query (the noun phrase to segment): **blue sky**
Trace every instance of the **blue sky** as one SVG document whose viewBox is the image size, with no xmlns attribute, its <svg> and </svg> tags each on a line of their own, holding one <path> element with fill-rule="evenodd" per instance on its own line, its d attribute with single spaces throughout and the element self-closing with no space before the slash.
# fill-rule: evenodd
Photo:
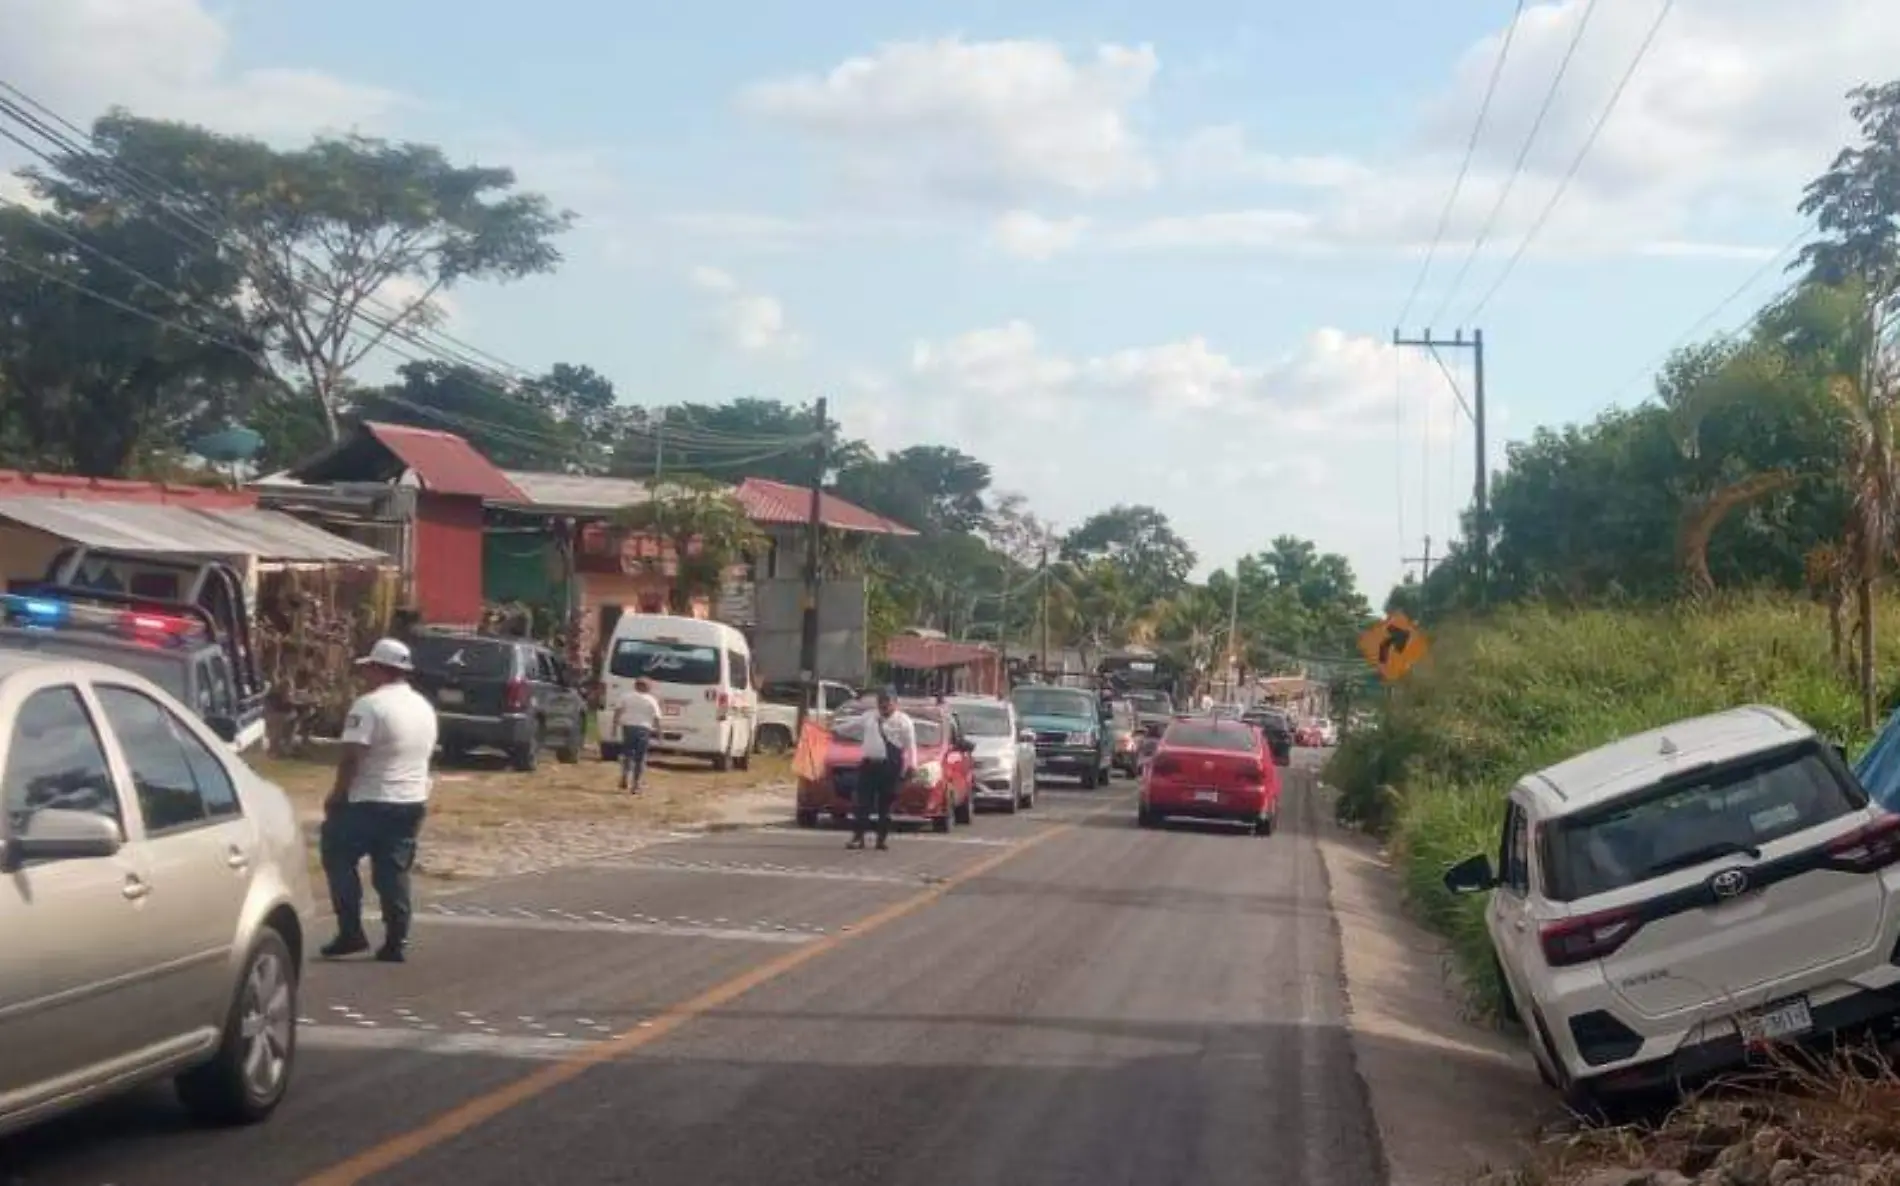
<svg viewBox="0 0 1900 1186">
<path fill-rule="evenodd" d="M 851 432 L 883 445 L 952 443 L 993 464 L 997 481 L 1064 527 L 1116 501 L 1153 503 L 1169 513 L 1211 569 L 1289 532 L 1347 554 L 1376 602 L 1429 531 L 1442 542 L 1472 483 L 1470 434 L 1430 360 L 1387 343 L 1438 221 L 1513 5 L 1506 0 L 1328 6 L 1210 0 L 1148 2 L 608 4 L 600 0 L 292 4 L 287 0 L 0 0 L 0 75 L 81 120 L 113 102 L 292 143 L 322 128 L 431 140 L 462 158 L 507 165 L 583 217 L 558 275 L 452 294 L 450 329 L 530 371 L 561 360 L 596 366 L 636 402 L 830 394 Z M 1558 206 L 1478 320 L 1488 337 L 1493 465 L 1511 439 L 1645 395 L 1644 368 L 1789 241 L 1797 192 L 1846 136 L 1844 90 L 1900 61 L 1900 28 L 1874 0 L 1678 0 Z M 1407 332 L 1443 305 L 1449 329 L 1492 283 L 1559 185 L 1665 0 L 1601 0 L 1519 173 L 1512 167 L 1589 0 L 1528 4 L 1515 32 L 1487 128 Z M 1510 194 L 1457 292 L 1447 291 L 1507 180 Z M 1750 294 L 1707 324 L 1731 326 L 1780 283 L 1772 266 Z"/>
</svg>

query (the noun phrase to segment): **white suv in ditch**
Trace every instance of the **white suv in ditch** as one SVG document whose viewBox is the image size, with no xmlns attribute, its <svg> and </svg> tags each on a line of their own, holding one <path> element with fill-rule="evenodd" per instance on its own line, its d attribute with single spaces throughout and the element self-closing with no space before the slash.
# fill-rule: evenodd
<svg viewBox="0 0 1900 1186">
<path fill-rule="evenodd" d="M 1632 736 L 1526 776 L 1509 793 L 1497 857 L 1475 856 L 1447 871 L 1444 884 L 1456 894 L 1492 891 L 1485 918 L 1510 1008 L 1526 1028 L 1541 1075 L 1575 1108 L 1594 1111 L 1618 1096 L 1679 1085 L 1740 1064 L 1764 1044 L 1813 1039 L 1893 1019 L 1900 1010 L 1900 818 L 1873 806 L 1836 749 L 1793 715 L 1771 707 L 1747 706 Z"/>
</svg>

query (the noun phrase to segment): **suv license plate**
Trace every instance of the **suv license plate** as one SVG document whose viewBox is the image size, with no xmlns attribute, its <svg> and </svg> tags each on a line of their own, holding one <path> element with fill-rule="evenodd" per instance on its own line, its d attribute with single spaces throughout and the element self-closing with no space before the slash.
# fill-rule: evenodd
<svg viewBox="0 0 1900 1186">
<path fill-rule="evenodd" d="M 1773 1042 L 1806 1033 L 1813 1025 L 1809 1003 L 1806 997 L 1802 996 L 1774 1004 L 1762 1010 L 1740 1015 L 1737 1019 L 1737 1026 L 1744 1041 L 1751 1044 Z"/>
<path fill-rule="evenodd" d="M 1200 790 L 1195 792 L 1194 797 L 1196 802 L 1211 803 L 1218 803 L 1220 800 L 1220 795 L 1218 791 L 1212 790 Z"/>
<path fill-rule="evenodd" d="M 681 702 L 670 701 L 664 703 L 662 709 L 663 716 L 669 718 L 676 718 L 681 716 L 683 711 L 684 706 Z"/>
<path fill-rule="evenodd" d="M 465 703 L 465 694 L 461 689 L 446 688 L 439 690 L 438 699 L 440 703 L 448 705 L 459 705 Z"/>
</svg>

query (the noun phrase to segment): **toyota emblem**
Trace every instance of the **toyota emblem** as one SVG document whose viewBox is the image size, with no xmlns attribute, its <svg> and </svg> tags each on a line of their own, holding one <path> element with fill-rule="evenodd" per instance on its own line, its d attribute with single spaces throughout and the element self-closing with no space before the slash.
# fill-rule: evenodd
<svg viewBox="0 0 1900 1186">
<path fill-rule="evenodd" d="M 1711 878 L 1710 886 L 1716 898 L 1725 899 L 1734 898 L 1746 892 L 1749 886 L 1748 876 L 1743 869 L 1731 868 L 1718 873 Z"/>
</svg>

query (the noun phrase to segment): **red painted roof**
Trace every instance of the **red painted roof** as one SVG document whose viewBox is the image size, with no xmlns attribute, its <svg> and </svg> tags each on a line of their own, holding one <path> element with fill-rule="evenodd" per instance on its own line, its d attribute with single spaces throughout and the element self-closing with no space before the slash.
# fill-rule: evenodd
<svg viewBox="0 0 1900 1186">
<path fill-rule="evenodd" d="M 231 509 L 257 506 L 257 494 L 251 491 L 189 485 L 0 470 L 0 498 L 54 498 L 98 502 L 134 503 L 152 505 L 178 505 L 207 509 Z"/>
<path fill-rule="evenodd" d="M 440 494 L 469 496 L 495 501 L 519 503 L 528 502 L 527 496 L 506 477 L 501 470 L 460 436 L 449 432 L 364 420 L 361 428 L 415 472 L 424 489 Z"/>
<path fill-rule="evenodd" d="M 745 478 L 735 491 L 749 518 L 758 523 L 779 524 L 803 524 L 808 523 L 810 510 L 810 489 L 761 478 Z M 918 533 L 903 525 L 850 503 L 829 493 L 820 495 L 820 520 L 822 525 L 840 531 L 903 536 L 913 536 Z"/>
<path fill-rule="evenodd" d="M 893 666 L 914 670 L 927 670 L 966 666 L 998 658 L 998 653 L 988 646 L 929 639 L 908 635 L 900 635 L 889 638 L 885 650 L 886 661 Z"/>
</svg>

